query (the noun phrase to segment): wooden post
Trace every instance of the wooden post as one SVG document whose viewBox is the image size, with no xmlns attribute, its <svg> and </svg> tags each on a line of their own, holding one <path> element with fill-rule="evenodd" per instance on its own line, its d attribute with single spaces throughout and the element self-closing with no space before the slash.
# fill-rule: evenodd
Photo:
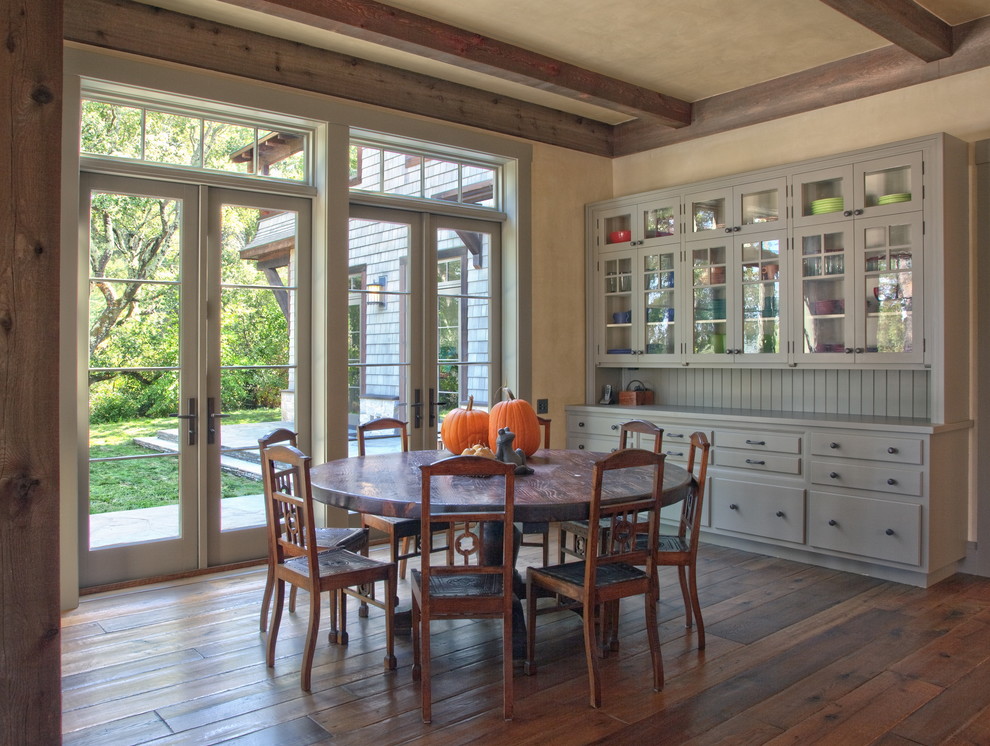
<svg viewBox="0 0 990 746">
<path fill-rule="evenodd" d="M 0 744 L 58 744 L 61 739 L 58 438 L 59 244 L 62 89 L 62 32 L 63 0 L 10 0 L 0 5 L 0 95 L 4 99 L 0 111 Z"/>
</svg>

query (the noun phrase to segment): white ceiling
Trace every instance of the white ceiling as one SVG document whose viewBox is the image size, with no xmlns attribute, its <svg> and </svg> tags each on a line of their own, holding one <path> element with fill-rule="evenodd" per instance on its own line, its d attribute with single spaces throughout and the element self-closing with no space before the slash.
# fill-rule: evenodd
<svg viewBox="0 0 990 746">
<path fill-rule="evenodd" d="M 388 0 L 384 3 L 691 102 L 763 82 L 889 45 L 888 41 L 817 0 L 613 0 L 609 4 L 598 0 Z M 360 41 L 232 5 L 222 0 L 139 0 L 152 5 L 350 55 L 535 103 L 614 125 L 629 119 L 627 115 L 372 43 Z M 952 26 L 990 14 L 990 0 L 918 0 L 920 4 Z"/>
</svg>

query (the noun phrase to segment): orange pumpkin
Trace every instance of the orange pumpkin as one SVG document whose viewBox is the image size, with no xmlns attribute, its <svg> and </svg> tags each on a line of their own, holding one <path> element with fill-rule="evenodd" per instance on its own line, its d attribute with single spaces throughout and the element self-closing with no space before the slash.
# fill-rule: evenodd
<svg viewBox="0 0 990 746">
<path fill-rule="evenodd" d="M 441 427 L 441 438 L 445 447 L 454 454 L 461 454 L 465 449 L 475 445 L 482 444 L 487 445 L 488 434 L 489 414 L 482 410 L 473 410 L 473 396 L 470 396 L 466 408 L 452 410 L 444 417 Z"/>
<path fill-rule="evenodd" d="M 488 437 L 489 445 L 494 449 L 497 442 L 498 429 L 507 428 L 516 435 L 513 448 L 521 448 L 527 456 L 531 456 L 540 448 L 542 437 L 539 423 L 535 410 L 526 400 L 516 398 L 510 389 L 504 388 L 509 398 L 494 404 L 489 414 Z"/>
</svg>

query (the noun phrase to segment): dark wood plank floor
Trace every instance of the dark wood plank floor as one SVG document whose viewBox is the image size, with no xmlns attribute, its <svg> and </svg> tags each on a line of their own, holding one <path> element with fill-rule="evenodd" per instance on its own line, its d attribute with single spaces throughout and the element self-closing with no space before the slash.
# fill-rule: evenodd
<svg viewBox="0 0 990 746">
<path fill-rule="evenodd" d="M 990 579 L 958 575 L 927 590 L 717 547 L 704 547 L 700 558 L 699 581 L 708 634 L 707 650 L 699 654 L 693 632 L 683 628 L 683 610 L 674 570 L 662 575 L 661 636 L 667 683 L 662 694 L 651 691 L 642 604 L 636 599 L 622 606 L 622 649 L 603 662 L 605 694 L 601 710 L 590 709 L 579 618 L 568 612 L 540 616 L 537 641 L 538 673 L 528 678 L 516 665 L 514 722 L 502 721 L 498 631 L 491 621 L 465 622 L 434 626 L 434 723 L 421 724 L 418 685 L 410 680 L 410 638 L 397 638 L 398 671 L 383 673 L 383 620 L 375 608 L 367 620 L 349 615 L 350 645 L 344 648 L 321 642 L 316 653 L 312 695 L 300 691 L 298 671 L 308 602 L 301 593 L 298 614 L 284 616 L 275 669 L 264 666 L 264 638 L 257 629 L 264 570 L 244 570 L 84 597 L 79 608 L 63 617 L 63 732 L 67 744 L 357 744 L 380 746 L 402 743 L 621 744 L 990 744 Z M 535 550 L 526 549 L 521 563 L 536 561 Z"/>
</svg>

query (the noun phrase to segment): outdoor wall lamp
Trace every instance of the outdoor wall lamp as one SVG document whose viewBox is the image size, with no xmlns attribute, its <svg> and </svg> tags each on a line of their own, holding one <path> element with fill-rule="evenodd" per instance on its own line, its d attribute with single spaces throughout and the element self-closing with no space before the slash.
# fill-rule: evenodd
<svg viewBox="0 0 990 746">
<path fill-rule="evenodd" d="M 387 279 L 385 275 L 378 276 L 377 282 L 369 282 L 366 287 L 367 293 L 366 297 L 368 305 L 377 305 L 381 307 L 385 307 L 386 303 L 383 293 L 386 287 Z"/>
</svg>

